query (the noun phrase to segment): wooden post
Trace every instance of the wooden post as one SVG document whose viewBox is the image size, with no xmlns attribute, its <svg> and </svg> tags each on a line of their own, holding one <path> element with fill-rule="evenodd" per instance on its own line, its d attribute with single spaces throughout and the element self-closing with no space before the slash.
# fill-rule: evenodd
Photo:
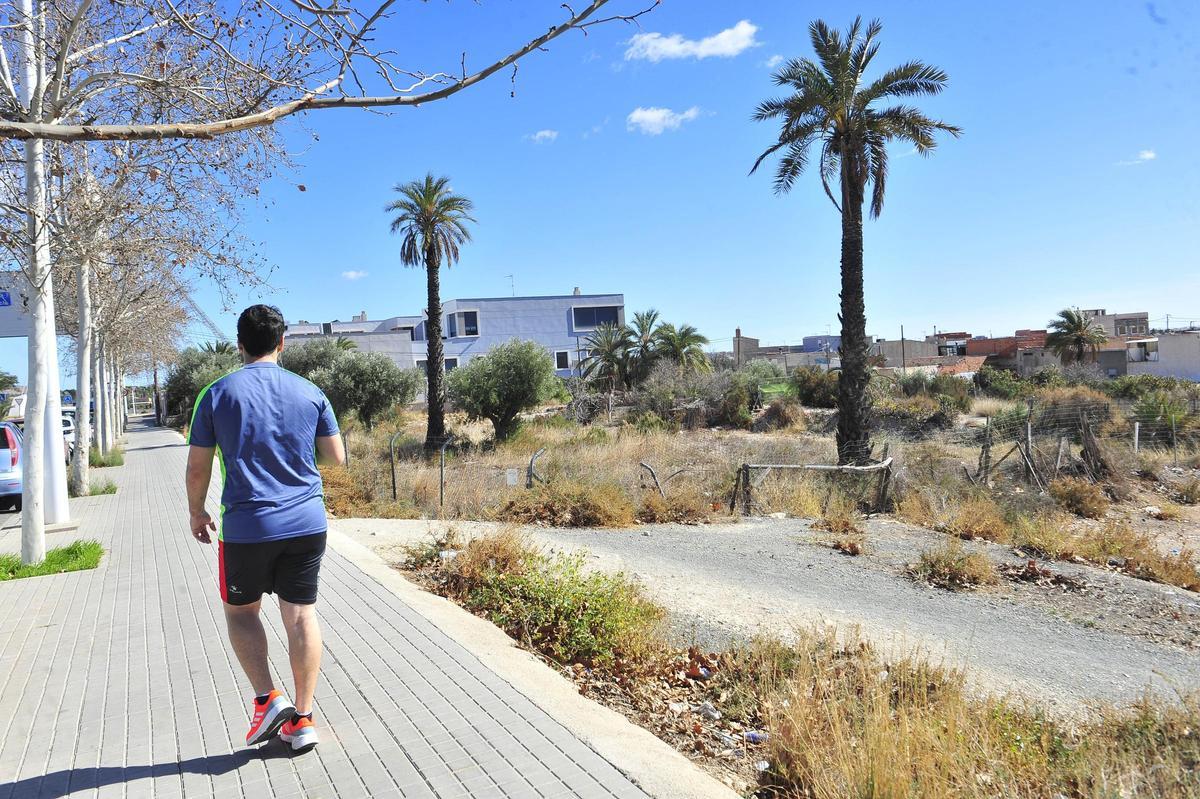
<svg viewBox="0 0 1200 799">
<path fill-rule="evenodd" d="M 742 493 L 742 511 L 743 515 L 750 515 L 752 499 L 750 476 L 750 468 L 749 464 L 743 464 L 742 469 L 741 489 Z"/>
<path fill-rule="evenodd" d="M 1026 428 L 1025 445 L 1024 453 L 1026 457 L 1026 463 L 1029 469 L 1028 475 L 1032 483 L 1034 475 L 1033 472 L 1032 459 L 1033 445 L 1032 424 L 1032 420 L 1027 420 Z"/>
</svg>

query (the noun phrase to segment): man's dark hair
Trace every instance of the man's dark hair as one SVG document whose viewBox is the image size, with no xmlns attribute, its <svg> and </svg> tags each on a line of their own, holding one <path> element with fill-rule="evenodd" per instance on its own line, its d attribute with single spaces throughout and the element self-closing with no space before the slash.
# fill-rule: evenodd
<svg viewBox="0 0 1200 799">
<path fill-rule="evenodd" d="M 277 349 L 282 341 L 286 325 L 283 315 L 277 307 L 263 304 L 257 304 L 244 309 L 237 322 L 238 341 L 249 356 L 260 357 Z"/>
</svg>

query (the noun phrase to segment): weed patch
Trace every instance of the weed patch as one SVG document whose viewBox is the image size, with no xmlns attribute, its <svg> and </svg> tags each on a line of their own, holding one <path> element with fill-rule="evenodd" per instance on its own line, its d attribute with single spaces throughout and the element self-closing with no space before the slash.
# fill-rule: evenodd
<svg viewBox="0 0 1200 799">
<path fill-rule="evenodd" d="M 633 505 L 627 495 L 617 486 L 610 484 L 593 485 L 571 481 L 555 481 L 518 494 L 501 508 L 499 516 L 502 520 L 526 524 L 536 524 L 555 527 L 624 527 L 632 524 L 635 517 Z"/>
<path fill-rule="evenodd" d="M 99 468 L 104 468 L 124 465 L 124 453 L 121 447 L 114 447 L 106 454 L 102 454 L 98 449 L 93 447 L 89 452 L 89 463 L 90 467 Z"/>
<path fill-rule="evenodd" d="M 1097 519 L 1103 518 L 1109 507 L 1109 500 L 1100 487 L 1089 481 L 1076 478 L 1060 478 L 1049 483 L 1049 493 L 1067 511 L 1086 518 Z"/>
<path fill-rule="evenodd" d="M 111 481 L 101 481 L 91 483 L 88 496 L 111 495 L 117 493 L 117 487 L 115 483 Z"/>
<path fill-rule="evenodd" d="M 92 540 L 81 540 L 62 547 L 50 549 L 41 563 L 30 565 L 22 564 L 19 556 L 10 554 L 0 555 L 0 581 L 27 578 L 97 568 L 104 550 L 98 541 Z"/>
<path fill-rule="evenodd" d="M 697 490 L 685 490 L 672 491 L 664 498 L 656 491 L 646 491 L 636 515 L 638 521 L 646 523 L 669 523 L 698 524 L 710 521 L 712 514 L 712 501 Z"/>
<path fill-rule="evenodd" d="M 949 590 L 958 590 L 993 584 L 998 581 L 996 570 L 985 554 L 966 551 L 955 538 L 935 549 L 922 552 L 917 563 L 909 565 L 908 573 L 914 579 Z"/>
</svg>

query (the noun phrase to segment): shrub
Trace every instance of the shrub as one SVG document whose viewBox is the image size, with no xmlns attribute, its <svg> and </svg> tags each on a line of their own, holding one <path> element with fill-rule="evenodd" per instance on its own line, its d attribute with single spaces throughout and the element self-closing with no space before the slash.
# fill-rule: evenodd
<svg viewBox="0 0 1200 799">
<path fill-rule="evenodd" d="M 758 428 L 764 430 L 805 430 L 807 419 L 800 401 L 792 397 L 782 397 L 774 400 L 769 404 L 758 421 Z"/>
<path fill-rule="evenodd" d="M 348 350 L 343 349 L 333 337 L 318 337 L 293 346 L 286 345 L 279 356 L 279 366 L 311 381 L 315 373 L 325 370 L 331 370 L 338 359 L 347 354 Z"/>
<path fill-rule="evenodd" d="M 647 491 L 643 497 L 636 518 L 643 523 L 668 523 L 697 524 L 709 521 L 712 515 L 710 499 L 697 490 L 675 489 L 664 498 L 656 491 Z"/>
<path fill-rule="evenodd" d="M 190 419 L 196 398 L 204 387 L 241 366 L 241 360 L 237 352 L 218 352 L 201 350 L 197 348 L 188 348 L 181 352 L 168 372 L 165 383 L 166 405 L 169 414 L 179 414 Z"/>
<path fill-rule="evenodd" d="M 90 486 L 89 491 L 89 496 L 112 495 L 117 493 L 117 487 L 115 483 L 106 480 L 104 481 L 93 482 Z"/>
<path fill-rule="evenodd" d="M 984 494 L 976 494 L 968 497 L 954 508 L 947 526 L 950 531 L 961 538 L 969 540 L 979 538 L 1000 543 L 1007 543 L 1011 538 L 1010 528 L 999 505 L 990 497 Z"/>
<path fill-rule="evenodd" d="M 559 662 L 610 666 L 619 658 L 638 658 L 655 646 L 655 634 L 665 614 L 663 610 L 646 598 L 637 584 L 622 576 L 584 570 L 583 556 L 548 556 L 534 550 L 512 533 L 472 540 L 451 563 L 452 579 L 466 608 L 482 615 L 531 648 Z"/>
<path fill-rule="evenodd" d="M 690 427 L 708 424 L 717 417 L 728 393 L 737 381 L 734 373 L 726 372 L 703 373 L 689 370 L 682 372 L 676 364 L 661 362 L 653 367 L 635 395 L 635 406 L 639 412 L 652 412 L 664 420 L 679 422 Z"/>
<path fill-rule="evenodd" d="M 839 373 L 809 366 L 797 368 L 792 374 L 792 383 L 797 397 L 803 406 L 818 408 L 836 408 L 837 404 Z"/>
<path fill-rule="evenodd" d="M 548 352 L 535 342 L 515 340 L 495 347 L 486 355 L 473 358 L 467 365 L 450 372 L 447 379 L 448 396 L 454 405 L 465 412 L 470 419 L 487 419 L 492 423 L 497 441 L 505 441 L 515 432 L 518 415 L 546 400 L 555 390 L 554 364 Z"/>
<path fill-rule="evenodd" d="M 786 378 L 786 372 L 782 366 L 765 358 L 755 358 L 744 365 L 738 370 L 738 375 L 747 381 L 760 386 L 764 384 L 775 382 Z"/>
<path fill-rule="evenodd" d="M 631 417 L 631 421 L 635 429 L 640 433 L 647 434 L 672 430 L 672 426 L 653 411 L 643 411 L 637 412 Z"/>
<path fill-rule="evenodd" d="M 1011 400 L 1020 399 L 1033 393 L 1033 386 L 1022 380 L 1012 371 L 1005 369 L 998 369 L 984 364 L 976 373 L 974 379 L 976 386 L 983 392 L 988 395 Z"/>
<path fill-rule="evenodd" d="M 1142 426 L 1140 435 L 1145 440 L 1164 442 L 1172 442 L 1172 436 L 1179 437 L 1185 435 L 1196 421 L 1188 416 L 1188 400 L 1182 393 L 1163 390 L 1154 390 L 1145 394 L 1134 403 L 1133 410 L 1134 417 Z"/>
<path fill-rule="evenodd" d="M 1103 387 L 1106 393 L 1113 397 L 1128 400 L 1138 400 L 1150 393 L 1159 392 L 1173 392 L 1183 387 L 1186 382 L 1176 378 L 1149 374 L 1138 374 L 1136 375 L 1123 375 L 1107 382 Z"/>
<path fill-rule="evenodd" d="M 736 381 L 728 388 L 712 419 L 715 424 L 738 429 L 750 429 L 753 419 L 750 409 L 751 400 L 749 388 L 742 381 Z"/>
<path fill-rule="evenodd" d="M 1017 410 L 1021 411 L 1023 417 L 1024 406 L 1018 404 L 1014 401 L 995 397 L 981 397 L 973 400 L 970 406 L 970 413 L 975 416 L 988 417 L 996 417 L 1002 414 Z"/>
<path fill-rule="evenodd" d="M 1180 502 L 1191 505 L 1200 504 L 1200 478 L 1193 477 L 1186 480 L 1177 487 Z"/>
<path fill-rule="evenodd" d="M 369 428 L 377 416 L 396 405 L 406 405 L 412 402 L 426 380 L 419 369 L 402 370 L 387 354 L 347 351 L 335 360 L 332 367 L 319 369 L 311 373 L 310 379 L 323 390 L 339 416 L 353 411 L 361 422 Z"/>
<path fill-rule="evenodd" d="M 1075 554 L 1098 565 L 1115 565 L 1127 573 L 1140 578 L 1174 585 L 1192 591 L 1200 591 L 1200 576 L 1194 554 L 1190 549 L 1184 548 L 1175 554 L 1165 555 L 1160 552 L 1152 538 L 1131 528 L 1127 523 L 1114 521 L 1105 525 L 1099 530 L 1077 537 L 1075 541 Z"/>
<path fill-rule="evenodd" d="M 501 519 L 517 523 L 536 524 L 554 527 L 628 527 L 634 522 L 634 509 L 629 499 L 619 487 L 613 484 L 586 484 L 562 480 L 538 485 L 533 489 L 522 491 L 503 505 L 498 515 Z"/>
<path fill-rule="evenodd" d="M 926 395 L 919 395 L 911 397 L 883 397 L 875 402 L 875 417 L 877 425 L 896 428 L 904 432 L 915 434 L 922 434 L 933 429 L 944 429 L 953 425 L 956 413 L 951 403 L 944 399 Z"/>
<path fill-rule="evenodd" d="M 936 549 L 922 552 L 917 563 L 909 566 L 909 574 L 915 579 L 949 590 L 955 590 L 997 583 L 998 578 L 995 569 L 988 557 L 980 553 L 966 551 L 957 539 L 951 539 Z"/>
<path fill-rule="evenodd" d="M 1079 516 L 1087 518 L 1098 519 L 1104 516 L 1109 506 L 1109 501 L 1105 494 L 1096 484 L 1082 479 L 1066 477 L 1054 480 L 1048 485 L 1050 495 L 1065 509 Z"/>
<path fill-rule="evenodd" d="M 1097 427 L 1114 419 L 1114 410 L 1111 398 L 1101 392 L 1083 386 L 1040 388 L 1036 395 L 1036 405 L 1033 417 L 1034 432 L 1040 435 L 1077 433 L 1080 427 L 1080 417 L 1085 414 L 1090 422 Z"/>
<path fill-rule="evenodd" d="M 969 409 L 971 404 L 971 382 L 952 375 L 932 374 L 922 371 L 914 371 L 896 377 L 894 381 L 894 394 L 906 397 L 929 396 L 937 398 L 944 398 L 947 403 L 956 410 L 965 411 Z"/>
<path fill-rule="evenodd" d="M 821 517 L 812 527 L 827 530 L 838 538 L 860 535 L 864 532 L 859 524 L 861 518 L 855 500 L 843 492 L 837 492 L 830 497 L 823 510 Z"/>
</svg>

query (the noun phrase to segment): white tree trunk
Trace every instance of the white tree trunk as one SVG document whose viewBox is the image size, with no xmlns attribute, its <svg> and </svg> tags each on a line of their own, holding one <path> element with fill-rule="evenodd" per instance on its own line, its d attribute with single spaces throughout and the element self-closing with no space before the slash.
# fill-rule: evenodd
<svg viewBox="0 0 1200 799">
<path fill-rule="evenodd" d="M 111 447 L 110 431 L 108 427 L 108 393 L 107 360 L 103 338 L 98 338 L 96 349 L 97 353 L 96 400 L 96 423 L 98 438 L 98 448 L 101 455 L 107 455 Z"/>
<path fill-rule="evenodd" d="M 52 275 L 48 274 L 42 292 L 48 312 L 45 321 L 47 346 L 43 361 L 46 373 L 45 420 L 44 446 L 45 452 L 45 469 L 44 488 L 45 494 L 44 521 L 51 524 L 69 521 L 66 453 L 62 422 L 61 394 L 55 309 L 52 280 Z M 48 239 L 46 246 L 46 263 L 50 261 Z"/>
<path fill-rule="evenodd" d="M 91 400 L 92 394 L 91 387 L 93 355 L 92 304 L 90 286 L 90 262 L 82 259 L 77 266 L 78 321 L 76 407 L 76 442 L 72 465 L 72 486 L 77 496 L 86 496 L 90 490 Z"/>
<path fill-rule="evenodd" d="M 22 562 L 28 564 L 41 562 L 45 556 L 44 488 L 46 400 L 47 386 L 46 352 L 51 345 L 49 309 L 43 289 L 39 282 L 49 269 L 49 253 L 45 233 L 44 144 L 41 140 L 30 140 L 25 143 L 26 183 L 25 187 L 30 240 L 28 272 L 31 278 L 28 282 L 30 325 L 28 348 L 28 396 L 25 411 L 22 513 Z"/>
</svg>

